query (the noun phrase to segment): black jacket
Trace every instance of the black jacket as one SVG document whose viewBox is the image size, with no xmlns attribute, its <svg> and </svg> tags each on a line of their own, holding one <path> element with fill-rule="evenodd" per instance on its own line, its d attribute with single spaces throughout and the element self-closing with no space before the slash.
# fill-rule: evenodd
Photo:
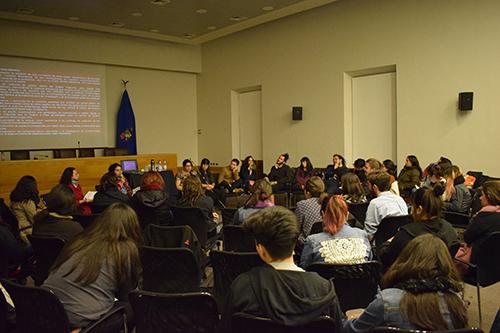
<svg viewBox="0 0 500 333">
<path fill-rule="evenodd" d="M 287 165 L 286 164 L 279 168 L 275 166 L 272 167 L 268 177 L 270 181 L 275 181 L 279 184 L 287 185 L 291 185 L 293 183 L 294 177 L 294 173 L 292 169 Z"/>
<path fill-rule="evenodd" d="M 132 197 L 132 205 L 138 216 L 140 224 L 143 229 L 149 224 L 168 225 L 172 224 L 173 218 L 169 203 L 169 197 L 167 193 L 161 190 L 140 190 Z"/>
<path fill-rule="evenodd" d="M 328 165 L 325 171 L 325 180 L 338 180 L 340 181 L 342 176 L 349 172 L 349 168 L 345 166 L 341 166 L 336 169 L 335 170 L 334 165 L 330 164 L 332 165 Z"/>
<path fill-rule="evenodd" d="M 317 273 L 281 270 L 275 270 L 272 266 L 267 265 L 256 267 L 249 271 L 240 275 L 232 284 L 226 299 L 221 322 L 221 331 L 230 332 L 231 318 L 234 313 L 240 312 L 267 317 L 277 322 L 287 325 L 297 325 L 304 324 L 323 315 L 330 315 L 339 327 L 336 331 L 340 332 L 342 315 L 334 287 L 333 282 L 320 277 Z"/>
<path fill-rule="evenodd" d="M 105 191 L 99 191 L 95 194 L 94 199 L 92 205 L 92 213 L 100 213 L 106 209 L 110 205 L 117 202 L 121 202 L 129 204 L 130 202 L 129 197 L 125 194 L 116 188 L 111 188 Z"/>
<path fill-rule="evenodd" d="M 500 231 L 500 213 L 496 212 L 479 212 L 472 220 L 464 233 L 464 240 L 467 244 L 472 245 L 471 263 L 476 263 L 476 255 L 475 251 L 488 236 L 493 233 Z"/>
</svg>

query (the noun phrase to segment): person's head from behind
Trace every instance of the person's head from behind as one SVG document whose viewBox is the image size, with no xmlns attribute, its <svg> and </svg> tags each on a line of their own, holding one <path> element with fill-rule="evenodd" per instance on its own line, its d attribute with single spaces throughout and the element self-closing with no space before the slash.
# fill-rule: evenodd
<svg viewBox="0 0 500 333">
<path fill-rule="evenodd" d="M 283 153 L 278 156 L 276 163 L 278 166 L 282 166 L 283 165 L 288 161 L 289 155 L 288 153 Z"/>
<path fill-rule="evenodd" d="M 75 168 L 73 167 L 67 167 L 63 172 L 60 179 L 60 184 L 68 185 L 70 184 L 74 184 L 74 185 L 78 184 L 79 178 L 79 174 Z"/>
<path fill-rule="evenodd" d="M 453 164 L 451 160 L 445 157 L 441 156 L 438 161 L 438 164 L 442 166 L 443 169 L 445 169 L 452 166 Z"/>
<path fill-rule="evenodd" d="M 302 157 L 300 161 L 300 168 L 305 171 L 312 171 L 313 167 L 311 162 L 309 158 L 307 157 Z"/>
<path fill-rule="evenodd" d="M 341 181 L 342 189 L 343 194 L 349 195 L 355 197 L 360 197 L 364 195 L 364 190 L 359 178 L 356 174 L 352 173 L 346 173 L 341 177 Z"/>
<path fill-rule="evenodd" d="M 201 161 L 200 166 L 200 171 L 204 172 L 208 172 L 208 170 L 210 166 L 210 162 L 207 158 L 203 158 Z"/>
<path fill-rule="evenodd" d="M 118 163 L 112 163 L 108 168 L 108 173 L 116 175 L 120 180 L 121 176 L 122 178 L 123 172 L 121 165 Z"/>
<path fill-rule="evenodd" d="M 165 184 L 164 180 L 160 173 L 155 171 L 150 171 L 146 173 L 145 173 L 142 180 L 141 186 L 141 190 L 164 190 Z"/>
<path fill-rule="evenodd" d="M 365 164 L 366 166 L 366 161 L 363 159 L 359 158 L 355 160 L 353 164 L 355 170 L 364 170 Z"/>
<path fill-rule="evenodd" d="M 118 175 L 117 177 L 115 173 L 106 173 L 101 177 L 99 186 L 99 190 L 103 192 L 105 192 L 112 189 L 117 189 L 118 187 L 119 180 Z"/>
<path fill-rule="evenodd" d="M 240 163 L 241 162 L 237 159 L 236 158 L 232 159 L 229 166 L 231 171 L 233 171 L 233 172 L 237 170 Z"/>
<path fill-rule="evenodd" d="M 188 159 L 184 159 L 182 163 L 183 169 L 184 172 L 189 173 L 192 171 L 193 167 L 193 163 Z"/>
<path fill-rule="evenodd" d="M 51 189 L 51 190 L 44 198 L 48 212 L 58 214 L 64 216 L 68 216 L 76 213 L 76 206 L 75 197 L 73 191 L 63 184 L 59 184 Z"/>
<path fill-rule="evenodd" d="M 334 154 L 332 159 L 334 166 L 344 166 L 346 165 L 344 157 L 339 154 Z"/>
<path fill-rule="evenodd" d="M 321 211 L 323 219 L 323 228 L 324 232 L 334 235 L 341 230 L 347 219 L 348 213 L 348 208 L 346 203 L 343 197 L 339 195 L 335 195 L 324 198 L 321 205 Z"/>
<path fill-rule="evenodd" d="M 298 223 L 295 214 L 286 208 L 278 206 L 274 206 L 263 209 L 251 215 L 242 225 L 243 228 L 254 236 L 256 244 L 256 249 L 263 261 L 268 263 L 276 261 L 282 261 L 291 258 L 299 234 Z"/>
<path fill-rule="evenodd" d="M 249 198 L 246 203 L 246 207 L 253 207 L 259 202 L 271 201 L 273 193 L 272 192 L 272 188 L 271 184 L 268 180 L 264 178 L 265 179 L 260 179 L 255 182 L 251 189 L 251 194 Z"/>
<path fill-rule="evenodd" d="M 458 294 L 463 288 L 460 278 L 446 244 L 439 238 L 431 234 L 425 234 L 411 240 L 382 278 L 381 284 L 383 288 L 398 288 L 406 291 L 400 302 L 400 308 L 403 315 L 413 324 L 423 329 L 434 330 L 448 330 L 447 325 L 440 312 L 440 295 L 443 296 L 449 310 L 454 328 L 462 328 L 467 326 L 467 313 L 464 303 Z"/>
<path fill-rule="evenodd" d="M 368 174 L 369 187 L 375 195 L 378 195 L 379 193 L 388 191 L 390 188 L 390 175 L 386 172 L 378 170 L 377 171 L 373 171 Z"/>
<path fill-rule="evenodd" d="M 432 184 L 435 184 L 441 181 L 441 180 L 445 175 L 445 171 L 444 171 L 442 166 L 438 164 L 434 164 L 428 169 L 429 177 L 430 175 L 430 180 Z"/>
<path fill-rule="evenodd" d="M 316 176 L 313 176 L 306 181 L 305 188 L 305 193 L 307 197 L 314 197 L 318 198 L 323 194 L 325 193 L 325 185 L 323 181 L 320 177 Z"/>
<path fill-rule="evenodd" d="M 367 175 L 372 172 L 382 170 L 383 166 L 383 165 L 381 162 L 374 158 L 371 158 L 367 160 L 366 159 L 366 163 L 364 167 L 364 170 Z"/>
<path fill-rule="evenodd" d="M 75 265 L 82 265 L 84 268 L 75 280 L 76 283 L 89 284 L 95 281 L 101 273 L 101 265 L 105 263 L 113 265 L 116 280 L 125 283 L 137 284 L 140 268 L 139 248 L 144 243 L 137 216 L 134 210 L 124 203 L 113 203 L 87 228 L 66 245 L 54 264 L 52 270 L 55 270 L 75 255 L 79 257 Z"/>
<path fill-rule="evenodd" d="M 182 200 L 186 202 L 191 206 L 195 206 L 198 199 L 203 196 L 203 192 L 202 185 L 200 180 L 197 176 L 191 175 L 186 178 L 183 183 L 182 194 Z"/>
<path fill-rule="evenodd" d="M 34 177 L 29 175 L 24 175 L 26 176 L 21 177 L 14 189 L 10 194 L 10 198 L 11 202 L 24 202 L 30 200 L 38 204 L 40 200 L 36 181 Z"/>
<path fill-rule="evenodd" d="M 425 221 L 433 219 L 440 216 L 443 204 L 443 201 L 441 197 L 445 190 L 444 186 L 439 183 L 430 188 L 423 187 L 416 190 L 413 194 L 412 199 L 413 203 L 412 214 L 414 221 Z"/>
<path fill-rule="evenodd" d="M 382 170 L 385 171 L 391 175 L 395 177 L 397 176 L 397 168 L 395 164 L 392 160 L 388 159 L 387 159 L 383 161 L 383 165 Z"/>
<path fill-rule="evenodd" d="M 482 184 L 481 189 L 481 197 L 480 195 L 481 204 L 483 207 L 488 206 L 499 206 L 500 204 L 500 181 L 496 180 L 490 180 Z"/>
</svg>

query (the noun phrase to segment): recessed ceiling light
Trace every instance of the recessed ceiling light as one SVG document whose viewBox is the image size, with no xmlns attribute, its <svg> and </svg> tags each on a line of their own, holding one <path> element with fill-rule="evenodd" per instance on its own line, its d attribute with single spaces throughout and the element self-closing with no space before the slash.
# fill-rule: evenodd
<svg viewBox="0 0 500 333">
<path fill-rule="evenodd" d="M 170 3 L 172 1 L 168 0 L 152 0 L 151 3 L 151 4 L 160 6 L 164 6 Z"/>
<path fill-rule="evenodd" d="M 215 26 L 208 26 L 207 29 L 210 30 L 215 30 L 218 28 Z"/>
<path fill-rule="evenodd" d="M 34 13 L 34 9 L 28 8 L 18 8 L 16 11 L 17 13 L 25 15 L 29 15 Z"/>
<path fill-rule="evenodd" d="M 120 22 L 112 22 L 110 25 L 110 26 L 118 28 L 124 27 L 125 25 L 124 23 Z"/>
<path fill-rule="evenodd" d="M 261 8 L 263 9 L 261 10 L 266 11 L 271 11 L 275 8 L 272 6 L 265 6 Z"/>
<path fill-rule="evenodd" d="M 160 31 L 157 29 L 150 29 L 149 31 L 153 33 L 157 33 Z"/>
<path fill-rule="evenodd" d="M 230 20 L 233 21 L 241 21 L 247 19 L 247 17 L 243 16 L 234 16 L 230 17 Z"/>
<path fill-rule="evenodd" d="M 131 15 L 135 17 L 141 17 L 144 15 L 140 12 L 133 12 Z"/>
<path fill-rule="evenodd" d="M 196 36 L 195 34 L 185 33 L 183 35 L 184 38 L 190 39 L 195 37 Z"/>
<path fill-rule="evenodd" d="M 202 9 L 198 9 L 197 8 L 196 13 L 201 14 L 205 14 L 209 11 L 208 10 L 201 8 Z"/>
<path fill-rule="evenodd" d="M 72 16 L 68 17 L 68 20 L 75 21 L 79 21 L 80 19 L 80 18 L 75 16 Z"/>
</svg>

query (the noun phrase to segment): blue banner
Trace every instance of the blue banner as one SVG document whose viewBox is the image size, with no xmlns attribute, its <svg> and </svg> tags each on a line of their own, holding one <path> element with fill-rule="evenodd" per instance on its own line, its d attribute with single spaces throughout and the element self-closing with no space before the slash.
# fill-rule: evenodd
<svg viewBox="0 0 500 333">
<path fill-rule="evenodd" d="M 117 129 L 116 146 L 118 147 L 127 148 L 129 153 L 135 155 L 137 154 L 136 131 L 135 122 L 135 118 L 132 107 L 127 90 L 125 90 L 123 94 L 120 106 L 118 113 L 117 122 Z"/>
</svg>

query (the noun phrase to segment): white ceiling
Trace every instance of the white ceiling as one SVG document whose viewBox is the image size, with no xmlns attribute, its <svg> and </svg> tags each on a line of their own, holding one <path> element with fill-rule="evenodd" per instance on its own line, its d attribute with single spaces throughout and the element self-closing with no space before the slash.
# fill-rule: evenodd
<svg viewBox="0 0 500 333">
<path fill-rule="evenodd" d="M 4 19 L 25 21 L 125 35 L 189 44 L 199 44 L 267 22 L 330 3 L 338 0 L 49 0 L 5 0 L 0 2 L 0 18 Z"/>
</svg>

